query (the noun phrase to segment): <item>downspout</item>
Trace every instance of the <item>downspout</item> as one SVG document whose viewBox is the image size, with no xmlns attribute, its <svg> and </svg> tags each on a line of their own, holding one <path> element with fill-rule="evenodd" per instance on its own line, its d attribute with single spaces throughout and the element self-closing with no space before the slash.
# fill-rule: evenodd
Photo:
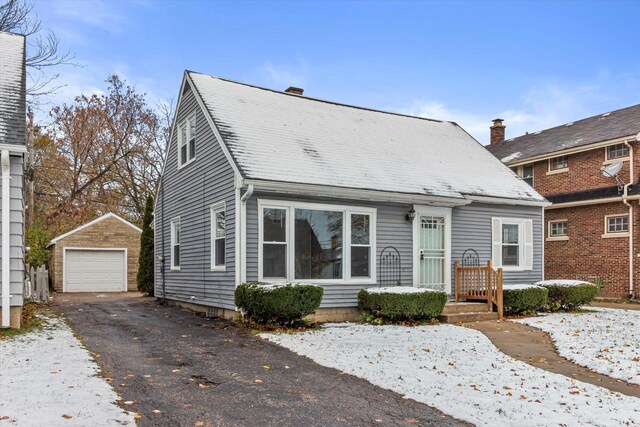
<svg viewBox="0 0 640 427">
<path fill-rule="evenodd" d="M 240 279 L 240 283 L 246 283 L 246 214 L 246 203 L 253 194 L 254 190 L 254 184 L 248 184 L 247 190 L 241 198 L 240 227 L 240 257 L 238 261 L 239 266 L 241 274 Z"/>
<path fill-rule="evenodd" d="M 10 155 L 8 150 L 1 150 L 2 183 L 2 191 L 1 234 L 2 245 L 1 254 L 2 258 L 1 265 L 2 296 L 1 300 L 2 312 L 2 318 L 1 322 L 2 328 L 10 328 L 10 178 Z"/>
<path fill-rule="evenodd" d="M 633 207 L 628 200 L 628 189 L 634 182 L 634 156 L 633 147 L 626 139 L 623 144 L 629 149 L 630 173 L 630 178 L 628 183 L 624 185 L 623 196 L 623 203 L 629 208 L 629 295 L 633 297 L 634 279 L 634 244 L 633 246 L 634 238 L 634 224 Z M 640 134 L 638 134 L 635 140 L 639 139 Z"/>
</svg>

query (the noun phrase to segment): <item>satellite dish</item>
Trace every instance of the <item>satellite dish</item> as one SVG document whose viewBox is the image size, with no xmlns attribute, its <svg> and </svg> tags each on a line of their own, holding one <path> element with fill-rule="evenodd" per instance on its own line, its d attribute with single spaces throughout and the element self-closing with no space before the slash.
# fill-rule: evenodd
<svg viewBox="0 0 640 427">
<path fill-rule="evenodd" d="M 618 191 L 621 192 L 623 188 L 624 184 L 620 178 L 618 174 L 622 168 L 623 164 L 620 160 L 616 162 L 611 164 L 607 166 L 602 166 L 600 169 L 605 177 L 614 178 L 616 182 L 618 187 Z"/>
<path fill-rule="evenodd" d="M 623 165 L 624 164 L 620 161 L 613 163 L 605 167 L 601 167 L 602 174 L 606 177 L 616 177 L 617 175 L 620 171 Z"/>
</svg>

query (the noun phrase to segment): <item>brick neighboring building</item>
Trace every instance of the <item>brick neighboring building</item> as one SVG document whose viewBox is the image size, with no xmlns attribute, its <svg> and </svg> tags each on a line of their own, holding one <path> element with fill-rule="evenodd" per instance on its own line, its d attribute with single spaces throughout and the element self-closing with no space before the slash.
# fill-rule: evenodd
<svg viewBox="0 0 640 427">
<path fill-rule="evenodd" d="M 579 279 L 593 281 L 603 280 L 604 285 L 600 295 L 607 297 L 640 297 L 640 184 L 638 179 L 640 171 L 640 104 L 506 140 L 503 119 L 496 119 L 491 127 L 491 144 L 486 148 L 550 201 L 551 205 L 545 208 L 545 279 Z M 621 162 L 621 168 L 616 178 L 604 176 L 601 168 Z"/>
</svg>

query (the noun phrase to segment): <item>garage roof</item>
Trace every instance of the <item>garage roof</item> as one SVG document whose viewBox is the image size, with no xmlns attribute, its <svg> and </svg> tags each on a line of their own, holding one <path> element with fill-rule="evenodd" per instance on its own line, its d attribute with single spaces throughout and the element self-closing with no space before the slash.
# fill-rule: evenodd
<svg viewBox="0 0 640 427">
<path fill-rule="evenodd" d="M 70 231 L 55 238 L 50 241 L 48 246 L 54 245 L 58 241 L 71 235 L 81 230 L 91 226 L 99 222 L 109 218 L 114 218 L 120 221 L 134 229 L 139 232 L 143 231 L 138 227 L 126 220 L 115 214 L 110 212 L 102 216 L 80 226 Z"/>
</svg>

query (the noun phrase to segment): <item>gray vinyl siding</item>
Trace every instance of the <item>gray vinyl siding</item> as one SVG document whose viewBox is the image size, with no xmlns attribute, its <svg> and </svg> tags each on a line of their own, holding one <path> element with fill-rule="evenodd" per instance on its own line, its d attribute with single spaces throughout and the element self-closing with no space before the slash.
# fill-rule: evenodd
<svg viewBox="0 0 640 427">
<path fill-rule="evenodd" d="M 23 185 L 23 155 L 10 155 L 10 171 L 11 175 L 10 186 L 10 255 L 11 259 L 10 264 L 10 293 L 11 297 L 10 302 L 10 306 L 19 306 L 23 304 L 24 264 L 24 208 Z M 4 208 L 0 197 L 0 212 Z M 1 238 L 1 228 L 0 230 L 0 240 Z M 1 262 L 0 264 L 0 273 L 1 271 Z"/>
<path fill-rule="evenodd" d="M 258 223 L 259 219 L 258 204 L 258 198 L 274 200 L 282 200 L 315 203 L 325 203 L 339 205 L 376 208 L 377 212 L 376 237 L 376 268 L 380 253 L 386 246 L 393 246 L 399 250 L 401 258 L 401 285 L 411 286 L 413 282 L 412 253 L 413 242 L 412 237 L 412 225 L 404 218 L 412 206 L 404 204 L 379 204 L 354 200 L 336 200 L 266 194 L 254 194 L 247 202 L 247 248 L 246 252 L 247 282 L 258 281 Z M 324 294 L 321 308 L 338 307 L 351 307 L 357 305 L 357 295 L 361 288 L 372 285 L 355 284 L 323 284 Z"/>
<path fill-rule="evenodd" d="M 157 200 L 155 214 L 155 236 L 156 254 L 164 257 L 164 267 L 156 256 L 155 296 L 163 296 L 163 268 L 164 272 L 164 286 L 167 298 L 234 310 L 235 272 L 235 202 L 234 171 L 224 154 L 191 89 L 187 87 L 177 113 L 177 124 L 181 123 L 195 111 L 197 132 L 195 161 L 177 170 L 178 154 L 177 126 L 172 138 Z M 223 201 L 226 203 L 226 268 L 225 272 L 211 271 L 211 233 L 210 206 Z M 171 220 L 180 216 L 181 228 L 181 260 L 180 271 L 171 271 Z"/>
<path fill-rule="evenodd" d="M 412 206 L 405 204 L 387 204 L 364 202 L 353 200 L 335 200 L 267 194 L 255 194 L 247 202 L 247 249 L 246 254 L 247 278 L 249 282 L 258 280 L 258 223 L 259 219 L 258 198 L 354 206 L 373 207 L 377 209 L 376 246 L 377 254 L 376 265 L 381 251 L 385 246 L 393 246 L 399 250 L 402 262 L 401 285 L 413 286 L 413 244 L 412 225 L 404 218 Z M 524 218 L 533 220 L 534 243 L 534 258 L 533 271 L 504 272 L 505 283 L 531 283 L 542 279 L 542 208 L 502 205 L 472 204 L 452 209 L 451 261 L 459 260 L 466 249 L 475 249 L 479 254 L 481 261 L 485 262 L 491 258 L 491 217 Z M 357 293 L 366 285 L 352 284 L 323 284 L 325 292 L 321 307 L 352 307 L 357 305 Z"/>
<path fill-rule="evenodd" d="M 543 279 L 543 207 L 514 206 L 474 203 L 469 205 L 454 208 L 452 214 L 452 246 L 451 255 L 452 263 L 456 260 L 460 260 L 464 251 L 469 248 L 477 251 L 480 259 L 483 263 L 492 258 L 492 230 L 491 221 L 492 217 L 531 219 L 533 224 L 533 269 L 528 271 L 504 271 L 504 284 L 529 284 Z"/>
</svg>

